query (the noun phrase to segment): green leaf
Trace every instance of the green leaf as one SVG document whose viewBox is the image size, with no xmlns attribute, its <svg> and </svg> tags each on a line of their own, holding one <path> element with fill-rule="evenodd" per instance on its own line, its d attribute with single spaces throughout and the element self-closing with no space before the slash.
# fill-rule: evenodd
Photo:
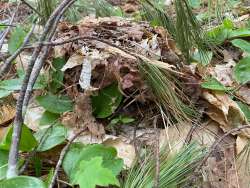
<svg viewBox="0 0 250 188">
<path fill-rule="evenodd" d="M 224 42 L 228 37 L 231 31 L 232 30 L 229 30 L 222 25 L 223 26 L 219 26 L 215 28 L 214 28 L 211 30 L 207 32 L 207 36 L 208 40 L 209 40 L 215 44 L 218 45 Z"/>
<path fill-rule="evenodd" d="M 12 54 L 21 46 L 26 35 L 26 33 L 22 27 L 20 26 L 17 27 L 12 31 L 10 35 L 10 39 L 8 41 L 8 52 L 9 50 L 10 54 Z"/>
<path fill-rule="evenodd" d="M 128 117 L 124 116 L 121 117 L 121 122 L 125 124 L 127 124 L 135 121 L 135 119 L 133 118 Z"/>
<path fill-rule="evenodd" d="M 212 77 L 213 78 L 210 78 L 204 81 L 201 85 L 202 88 L 204 88 L 212 90 L 225 91 L 229 90 L 229 88 L 227 88 L 216 79 Z"/>
<path fill-rule="evenodd" d="M 6 97 L 12 93 L 12 91 L 8 90 L 0 89 L 0 98 L 2 98 Z"/>
<path fill-rule="evenodd" d="M 67 136 L 67 129 L 63 126 L 59 124 L 56 125 L 49 128 L 40 130 L 37 132 L 35 134 L 36 139 L 40 141 L 41 142 L 42 137 L 45 137 L 44 142 L 39 145 L 37 149 L 37 150 L 41 152 L 41 151 L 45 151 L 50 149 L 62 143 L 66 140 Z"/>
<path fill-rule="evenodd" d="M 213 55 L 214 54 L 210 51 L 203 52 L 199 51 L 198 51 L 194 53 L 192 57 L 194 60 L 202 64 L 203 65 L 207 65 L 211 62 Z"/>
<path fill-rule="evenodd" d="M 36 99 L 41 106 L 45 108 L 45 110 L 50 112 L 58 114 L 73 110 L 73 104 L 71 100 L 67 97 L 66 96 L 62 97 L 57 96 L 53 95 L 46 95 L 42 96 L 38 96 Z"/>
<path fill-rule="evenodd" d="M 11 91 L 11 92 L 16 90 L 20 90 L 23 82 L 23 77 L 21 77 L 21 78 L 5 80 L 4 81 L 0 81 L 0 89 L 7 90 Z M 34 89 L 43 89 L 45 87 L 44 83 L 45 82 L 40 80 L 42 80 L 42 76 L 39 76 L 35 85 L 34 84 Z"/>
<path fill-rule="evenodd" d="M 46 188 L 44 182 L 37 178 L 29 176 L 19 176 L 17 177 L 16 177 L 2 181 L 0 183 L 0 188 Z"/>
<path fill-rule="evenodd" d="M 56 93 L 58 89 L 60 89 L 62 86 L 64 74 L 61 70 L 61 69 L 64 65 L 66 63 L 65 59 L 61 58 L 54 58 L 52 64 L 54 69 L 50 70 L 50 74 L 52 75 L 52 80 L 50 84 L 51 91 L 54 93 Z"/>
<path fill-rule="evenodd" d="M 113 119 L 112 119 L 110 123 L 112 125 L 118 124 L 117 123 L 121 120 L 119 119 L 121 118 L 117 117 Z"/>
<path fill-rule="evenodd" d="M 60 116 L 59 114 L 52 113 L 48 111 L 45 111 L 42 116 L 39 123 L 40 126 L 47 125 L 51 125 L 55 123 L 56 121 Z"/>
<path fill-rule="evenodd" d="M 228 19 L 225 19 L 223 22 L 223 24 L 224 28 L 229 29 L 229 30 L 234 28 L 234 22 L 233 24 L 232 20 Z"/>
<path fill-rule="evenodd" d="M 12 91 L 19 90 L 21 89 L 22 83 L 22 79 L 21 79 L 17 78 L 19 79 L 15 79 L 5 80 L 0 82 L 0 88 L 3 89 Z"/>
<path fill-rule="evenodd" d="M 122 169 L 123 165 L 123 160 L 116 157 L 117 155 L 116 149 L 112 147 L 107 147 L 103 145 L 99 144 L 96 144 L 92 145 L 88 145 L 84 147 L 81 145 L 77 145 L 71 148 L 68 153 L 67 153 L 63 162 L 63 166 L 64 170 L 71 180 L 73 176 L 75 168 L 77 167 L 82 160 L 90 160 L 95 157 L 102 157 L 103 159 L 103 166 L 106 168 L 110 169 L 113 173 L 114 175 L 118 175 Z"/>
<path fill-rule="evenodd" d="M 250 81 L 250 57 L 246 57 L 242 59 L 236 64 L 236 66 L 234 68 L 234 76 L 237 82 L 241 83 L 245 83 L 249 81 Z"/>
<path fill-rule="evenodd" d="M 75 184 L 79 184 L 81 188 L 95 188 L 96 186 L 97 185 L 102 186 L 115 185 L 119 186 L 119 182 L 115 176 L 112 172 L 112 171 L 102 166 L 103 161 L 101 157 L 95 157 L 88 161 L 81 161 L 79 165 L 75 170 L 76 170 L 75 174 L 74 175 L 72 183 Z"/>
<path fill-rule="evenodd" d="M 248 53 L 250 53 L 250 43 L 244 40 L 240 39 L 235 39 L 231 41 L 233 45 Z"/>
<path fill-rule="evenodd" d="M 93 112 L 96 117 L 99 118 L 105 118 L 111 115 L 117 108 L 121 102 L 122 100 L 122 95 L 119 90 L 117 84 L 113 84 L 101 90 L 97 96 L 93 96 L 92 99 L 92 104 L 94 112 Z"/>
<path fill-rule="evenodd" d="M 237 101 L 237 103 L 240 108 L 246 117 L 248 121 L 249 123 L 250 121 L 250 107 L 247 105 L 239 101 Z"/>
<path fill-rule="evenodd" d="M 19 150 L 27 152 L 32 150 L 33 148 L 37 146 L 38 143 L 37 142 L 35 138 L 32 133 L 26 125 L 23 125 L 22 128 L 22 132 L 20 141 L 20 145 Z M 9 150 L 10 148 L 12 137 L 13 130 L 13 126 L 11 126 L 8 130 L 0 145 L 0 149 Z"/>
<path fill-rule="evenodd" d="M 239 29 L 231 31 L 228 36 L 228 38 L 234 38 L 245 37 L 249 37 L 250 35 L 250 29 L 246 29 L 242 28 L 244 29 Z"/>
<path fill-rule="evenodd" d="M 2 150 L 0 150 L 0 180 L 4 179 L 6 176 L 7 169 L 8 165 L 8 151 Z"/>
</svg>

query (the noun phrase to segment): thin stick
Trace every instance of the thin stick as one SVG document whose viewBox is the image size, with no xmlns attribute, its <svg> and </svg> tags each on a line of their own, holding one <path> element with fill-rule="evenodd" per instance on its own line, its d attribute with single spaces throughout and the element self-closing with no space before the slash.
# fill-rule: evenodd
<svg viewBox="0 0 250 188">
<path fill-rule="evenodd" d="M 236 128 L 232 129 L 226 133 L 215 142 L 210 148 L 208 154 L 204 158 L 200 164 L 197 168 L 197 171 L 201 170 L 202 167 L 206 162 L 210 156 L 219 144 L 228 136 L 234 133 L 244 129 L 250 128 L 250 125 L 246 125 Z"/>
<path fill-rule="evenodd" d="M 29 80 L 30 76 L 36 60 L 42 48 L 42 45 L 38 45 L 34 50 L 27 70 L 24 79 L 19 95 L 19 96 L 16 107 L 16 114 L 13 127 L 12 141 L 9 154 L 8 167 L 7 174 L 7 178 L 15 177 L 18 174 L 17 169 L 18 155 L 20 139 L 22 129 L 23 119 L 23 113 L 22 109 L 23 107 L 23 103 Z M 71 0 L 63 0 L 61 4 L 56 8 L 48 20 L 44 28 L 45 28 L 43 33 L 39 40 L 39 43 L 42 43 L 46 38 L 52 27 L 57 16 L 60 14 L 61 10 L 71 2 Z"/>
<path fill-rule="evenodd" d="M 48 188 L 53 188 L 53 186 L 55 182 L 56 178 L 58 174 L 58 172 L 65 156 L 70 146 L 77 137 L 87 129 L 85 128 L 84 128 L 81 130 L 72 137 L 67 144 L 62 150 L 58 161 L 56 166 L 54 174 L 51 180 L 50 184 Z"/>
<path fill-rule="evenodd" d="M 48 56 L 48 55 L 51 48 L 50 46 L 44 49 L 44 51 L 41 56 L 36 62 L 34 66 L 31 74 L 30 77 L 26 91 L 23 104 L 23 110 L 24 114 L 25 114 L 29 101 L 31 97 L 33 88 L 36 81 L 42 68 L 44 63 Z M 64 7 L 56 19 L 54 24 L 48 37 L 47 36 L 47 41 L 51 41 L 52 40 L 57 28 L 57 26 L 62 16 L 69 7 L 73 4 L 75 0 L 72 1 Z"/>
<path fill-rule="evenodd" d="M 18 49 L 19 50 L 14 51 L 16 52 L 8 58 L 1 67 L 0 70 L 0 79 L 2 79 L 5 73 L 8 72 L 9 68 L 10 68 L 11 64 L 16 58 L 24 49 L 25 45 L 26 46 L 30 39 L 33 33 L 35 26 L 35 25 L 34 23 L 31 29 L 27 35 L 26 36 L 22 44 Z"/>
<path fill-rule="evenodd" d="M 160 171 L 160 158 L 159 143 L 159 131 L 157 127 L 157 117 L 155 117 L 153 121 L 153 123 L 155 131 L 155 154 L 156 166 L 155 173 L 154 188 L 159 188 Z"/>
<path fill-rule="evenodd" d="M 1 37 L 0 42 L 0 48 L 1 50 L 4 43 L 4 41 L 11 29 L 11 26 L 10 25 L 12 25 L 14 21 L 15 16 L 19 8 L 19 3 L 15 11 L 12 16 L 10 21 L 8 25 L 9 25 L 4 33 L 3 34 Z"/>
</svg>

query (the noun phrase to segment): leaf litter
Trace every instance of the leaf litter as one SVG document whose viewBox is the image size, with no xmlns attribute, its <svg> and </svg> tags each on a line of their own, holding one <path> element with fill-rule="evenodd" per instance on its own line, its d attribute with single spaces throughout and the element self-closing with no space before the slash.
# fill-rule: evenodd
<svg viewBox="0 0 250 188">
<path fill-rule="evenodd" d="M 183 66 L 184 59 L 167 31 L 161 27 L 152 27 L 146 22 L 137 23 L 129 19 L 114 17 L 97 18 L 86 17 L 77 24 L 63 22 L 59 25 L 56 41 L 63 41 L 77 36 L 86 37 L 86 40 L 80 40 L 62 45 L 54 46 L 53 57 L 64 57 L 67 61 L 61 69 L 64 73 L 63 82 L 60 88 L 74 103 L 73 108 L 61 109 L 60 106 L 50 112 L 60 114 L 58 121 L 68 129 L 67 139 L 72 138 L 79 129 L 86 128 L 86 130 L 76 141 L 86 144 L 92 144 L 101 143 L 107 146 L 111 146 L 117 149 L 117 156 L 123 159 L 125 167 L 131 167 L 138 156 L 137 149 L 142 149 L 146 146 L 154 147 L 155 141 L 151 138 L 156 135 L 152 125 L 152 117 L 160 114 L 156 97 L 145 77 L 139 70 L 140 60 L 149 61 L 149 63 L 175 76 L 184 83 L 181 92 L 187 94 L 188 100 L 180 95 L 178 85 L 170 84 L 172 91 L 176 91 L 179 98 L 186 104 L 191 106 L 191 102 L 196 104 L 199 111 L 205 117 L 198 126 L 192 134 L 192 140 L 196 140 L 201 146 L 210 147 L 225 132 L 248 123 L 247 116 L 242 108 L 238 104 L 238 99 L 249 105 L 249 85 L 239 85 L 243 78 L 238 74 L 235 81 L 235 68 L 238 64 L 242 54 L 229 49 L 222 52 L 223 58 L 213 57 L 208 67 L 200 67 L 200 63 Z M 242 166 L 238 165 L 239 161 L 235 157 L 247 146 L 250 136 L 250 129 L 244 129 L 226 138 L 213 153 L 204 167 L 204 181 L 212 187 L 224 187 L 228 184 L 232 187 L 244 187 L 249 176 L 245 175 Z M 172 152 L 178 152 L 184 144 L 195 122 L 189 121 L 179 122 L 170 118 L 172 109 L 170 107 L 163 118 L 158 118 L 160 135 L 159 140 L 161 146 L 168 145 Z M 102 96 L 105 101 L 111 99 L 112 103 L 104 108 L 111 108 L 107 115 L 102 117 L 95 114 L 96 107 L 92 99 L 101 95 L 103 91 L 114 83 L 117 83 L 117 93 L 106 98 Z M 43 109 L 33 102 L 35 107 L 29 108 L 27 112 L 25 124 L 35 132 L 43 128 L 39 125 L 39 120 L 44 112 L 53 107 L 40 103 Z M 205 76 L 211 76 L 225 88 L 229 87 L 236 88 L 235 96 L 226 91 L 219 91 L 215 89 L 201 87 Z M 14 118 L 15 110 L 5 101 L 1 107 L 2 118 L 0 124 L 0 132 L 2 132 L 2 126 L 7 124 Z M 111 120 L 120 114 L 132 117 L 138 120 L 127 125 L 117 125 L 111 130 L 107 128 Z M 23 66 L 23 60 L 28 59 L 29 55 L 23 53 L 17 58 L 16 70 Z M 128 12 L 136 11 L 132 6 L 133 2 L 122 6 Z M 116 105 L 115 99 L 121 95 L 120 102 Z M 100 163 L 101 159 L 97 158 L 91 158 L 97 162 Z M 79 168 L 89 164 L 83 163 Z M 34 96 L 42 94 L 34 92 Z M 168 121 L 166 127 L 164 121 Z"/>
</svg>

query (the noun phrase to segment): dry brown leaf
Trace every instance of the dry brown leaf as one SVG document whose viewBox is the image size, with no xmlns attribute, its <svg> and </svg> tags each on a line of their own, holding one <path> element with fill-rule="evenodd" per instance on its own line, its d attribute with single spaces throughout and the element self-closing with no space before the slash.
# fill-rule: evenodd
<svg viewBox="0 0 250 188">
<path fill-rule="evenodd" d="M 73 54 L 68 60 L 66 64 L 62 67 L 61 71 L 67 71 L 65 70 L 70 69 L 82 64 L 83 62 L 84 56 L 77 52 L 78 53 Z"/>
<path fill-rule="evenodd" d="M 242 86 L 236 93 L 237 96 L 241 98 L 244 102 L 250 105 L 250 88 L 246 86 Z"/>
<path fill-rule="evenodd" d="M 235 127 L 240 126 L 247 123 L 246 117 L 239 107 L 236 102 L 231 99 L 228 95 L 222 92 L 210 91 L 204 91 L 203 94 L 203 98 L 207 100 L 210 105 L 209 105 L 207 110 L 206 111 L 206 112 L 210 118 L 219 123 L 221 128 L 225 131 L 228 131 Z M 246 136 L 250 137 L 250 129 L 245 129 L 240 132 Z"/>
<path fill-rule="evenodd" d="M 238 155 L 245 147 L 249 142 L 249 138 L 239 135 L 238 137 L 237 135 L 236 144 L 236 149 Z"/>
<path fill-rule="evenodd" d="M 14 119 L 16 111 L 15 107 L 11 105 L 7 104 L 4 104 L 0 106 L 0 126 L 6 126 Z"/>
<path fill-rule="evenodd" d="M 134 146 L 125 142 L 123 139 L 118 137 L 118 138 L 113 139 L 113 138 L 106 139 L 103 143 L 104 145 L 111 146 L 115 148 L 116 148 L 117 152 L 117 156 L 123 159 L 125 167 L 130 168 L 132 166 L 133 162 L 135 159 L 136 155 Z"/>
<path fill-rule="evenodd" d="M 62 123 L 66 126 L 72 129 L 80 129 L 86 127 L 91 133 L 93 135 L 101 138 L 101 137 L 105 135 L 105 131 L 103 125 L 97 122 L 95 118 L 92 114 L 92 108 L 90 96 L 92 92 L 90 91 L 86 91 L 83 93 L 76 97 L 76 103 L 75 101 L 74 111 L 69 113 L 65 113 L 62 117 Z"/>
</svg>

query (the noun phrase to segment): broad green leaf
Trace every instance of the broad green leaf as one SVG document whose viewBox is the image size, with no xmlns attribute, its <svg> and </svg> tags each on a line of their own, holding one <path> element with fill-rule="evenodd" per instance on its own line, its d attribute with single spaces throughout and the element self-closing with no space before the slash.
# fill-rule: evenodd
<svg viewBox="0 0 250 188">
<path fill-rule="evenodd" d="M 67 129 L 63 126 L 59 124 L 56 125 L 48 128 L 40 130 L 37 132 L 35 134 L 36 139 L 40 141 L 38 142 L 41 142 L 42 137 L 45 137 L 44 141 L 38 146 L 37 150 L 40 151 L 45 151 L 50 149 L 62 143 L 66 140 L 67 136 Z"/>
<path fill-rule="evenodd" d="M 21 79 L 17 78 L 19 79 L 15 79 L 5 80 L 0 82 L 0 88 L 3 89 L 12 91 L 19 90 L 21 89 L 22 83 L 22 79 Z"/>
<path fill-rule="evenodd" d="M 233 45 L 248 53 L 250 53 L 250 43 L 244 40 L 240 39 L 235 39 L 231 41 Z"/>
<path fill-rule="evenodd" d="M 18 176 L 16 177 L 2 181 L 0 181 L 0 188 L 46 188 L 44 182 L 37 178 L 29 176 Z"/>
<path fill-rule="evenodd" d="M 88 145 L 84 147 L 82 147 L 78 145 L 70 149 L 70 150 L 67 154 L 63 162 L 63 167 L 66 173 L 69 177 L 71 180 L 75 169 L 79 164 L 82 160 L 89 160 L 93 158 L 98 156 L 103 158 L 103 166 L 106 168 L 110 169 L 113 173 L 114 175 L 118 175 L 122 169 L 123 165 L 123 160 L 116 157 L 117 155 L 116 149 L 111 147 L 107 147 L 103 145 L 99 144 L 96 144 L 92 145 Z"/>
<path fill-rule="evenodd" d="M 59 114 L 65 112 L 74 110 L 73 109 L 73 104 L 71 100 L 67 97 L 66 96 L 62 97 L 57 96 L 53 95 L 45 95 L 43 96 L 38 96 L 36 99 L 41 106 L 45 108 L 45 110 L 50 112 L 53 113 Z"/>
<path fill-rule="evenodd" d="M 246 104 L 243 103 L 239 101 L 237 103 L 240 108 L 246 117 L 248 121 L 249 123 L 250 121 L 250 107 Z"/>
<path fill-rule="evenodd" d="M 20 141 L 20 145 L 19 150 L 27 152 L 32 150 L 33 148 L 37 146 L 38 143 L 37 142 L 35 138 L 32 133 L 26 125 L 23 125 L 22 128 L 22 132 Z M 11 143 L 13 130 L 13 126 L 11 126 L 8 130 L 0 145 L 0 149 L 9 150 Z"/>
<path fill-rule="evenodd" d="M 196 61 L 204 65 L 208 65 L 211 61 L 213 56 L 213 53 L 210 51 L 204 52 L 200 52 L 198 51 L 194 53 L 192 58 Z"/>
<path fill-rule="evenodd" d="M 229 89 L 227 88 L 216 79 L 214 78 L 210 78 L 206 80 L 201 84 L 202 89 L 203 88 L 210 89 L 210 90 L 214 90 L 225 91 Z"/>
<path fill-rule="evenodd" d="M 103 167 L 102 162 L 103 164 L 103 161 L 101 157 L 95 157 L 88 161 L 81 161 L 79 165 L 75 170 L 75 174 L 74 174 L 72 183 L 80 185 L 80 188 L 94 188 L 97 186 L 95 185 L 104 186 L 115 185 L 119 186 L 119 182 L 116 177 L 112 172 L 112 171 L 107 168 Z"/>
<path fill-rule="evenodd" d="M 17 27 L 11 32 L 9 41 L 8 42 L 8 52 L 9 50 L 10 54 L 12 54 L 21 46 L 26 35 L 26 33 L 22 27 L 20 26 Z"/>
<path fill-rule="evenodd" d="M 92 104 L 94 112 L 93 112 L 96 117 L 99 118 L 105 118 L 111 115 L 117 108 L 121 102 L 122 100 L 122 95 L 119 90 L 117 84 L 113 84 L 101 90 L 97 96 L 93 96 L 92 99 Z"/>
<path fill-rule="evenodd" d="M 250 81 L 250 57 L 246 57 L 242 59 L 236 64 L 236 66 L 234 68 L 234 76 L 237 82 L 241 83 L 245 83 L 249 81 Z"/>
<path fill-rule="evenodd" d="M 226 29 L 224 26 L 219 26 L 215 28 L 214 28 L 211 30 L 207 32 L 207 36 L 208 40 L 209 40 L 215 44 L 217 45 L 221 44 L 228 38 L 231 31 L 231 30 Z"/>
<path fill-rule="evenodd" d="M 61 70 L 61 69 L 64 65 L 67 62 L 62 58 L 56 58 L 54 59 L 53 60 L 52 65 L 54 69 L 50 70 L 50 74 L 52 75 L 52 79 L 50 85 L 51 91 L 54 93 L 56 93 L 58 89 L 62 87 L 63 80 L 64 74 Z"/>
<path fill-rule="evenodd" d="M 52 113 L 48 111 L 45 111 L 42 116 L 39 123 L 40 126 L 47 125 L 51 125 L 55 123 L 56 121 L 60 116 L 59 114 Z"/>
<path fill-rule="evenodd" d="M 231 31 L 229 34 L 228 38 L 234 38 L 245 37 L 249 37 L 250 35 L 250 29 L 246 29 L 242 28 L 244 29 L 239 29 Z"/>
<path fill-rule="evenodd" d="M 0 150 L 0 180 L 4 179 L 6 176 L 7 169 L 8 165 L 8 151 L 2 150 Z"/>
<path fill-rule="evenodd" d="M 12 93 L 12 91 L 3 89 L 0 89 L 0 99 L 6 97 Z"/>
<path fill-rule="evenodd" d="M 21 78 L 5 80 L 4 81 L 0 81 L 0 89 L 8 90 L 11 91 L 20 90 L 23 82 L 23 77 L 21 77 Z M 39 76 L 35 85 L 34 84 L 34 89 L 43 89 L 46 85 L 44 83 L 44 79 L 43 81 L 42 76 Z"/>
<path fill-rule="evenodd" d="M 70 148 L 64 158 L 63 163 L 62 165 L 64 170 L 68 176 L 70 178 L 73 172 L 73 169 L 76 165 L 80 158 L 80 154 L 83 149 L 85 146 L 83 144 L 79 143 L 73 143 L 70 147 Z"/>
</svg>

